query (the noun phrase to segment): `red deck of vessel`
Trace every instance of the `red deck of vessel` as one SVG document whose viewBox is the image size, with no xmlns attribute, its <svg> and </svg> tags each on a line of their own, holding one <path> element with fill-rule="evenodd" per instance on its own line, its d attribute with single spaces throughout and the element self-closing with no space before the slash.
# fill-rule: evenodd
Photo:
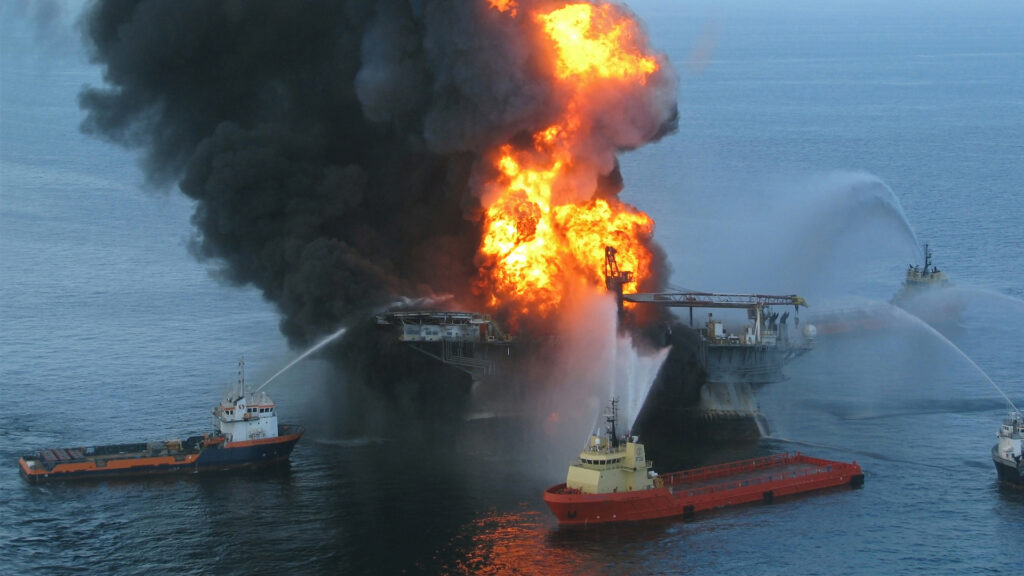
<svg viewBox="0 0 1024 576">
<path fill-rule="evenodd" d="M 564 483 L 545 490 L 544 499 L 561 524 L 585 524 L 642 520 L 680 515 L 687 516 L 700 511 L 758 501 L 770 502 L 778 497 L 849 484 L 860 485 L 864 479 L 859 465 L 814 458 L 797 453 L 781 454 L 661 475 L 654 489 L 606 494 L 584 494 L 568 489 Z"/>
</svg>

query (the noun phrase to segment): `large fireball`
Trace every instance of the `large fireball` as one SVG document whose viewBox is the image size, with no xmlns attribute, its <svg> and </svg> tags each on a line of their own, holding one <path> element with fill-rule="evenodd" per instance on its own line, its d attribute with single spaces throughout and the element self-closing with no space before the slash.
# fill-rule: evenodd
<svg viewBox="0 0 1024 576">
<path fill-rule="evenodd" d="M 483 264 L 477 286 L 492 307 L 509 311 L 513 317 L 527 312 L 546 316 L 559 305 L 571 280 L 582 278 L 594 285 L 603 285 L 605 246 L 615 246 L 620 269 L 633 271 L 639 281 L 650 274 L 652 255 L 648 247 L 655 223 L 645 213 L 612 197 L 596 197 L 596 183 L 602 174 L 599 164 L 581 156 L 579 151 L 615 147 L 607 142 L 591 142 L 601 137 L 595 133 L 595 108 L 586 104 L 611 91 L 643 90 L 648 78 L 659 69 L 658 60 L 644 48 L 642 34 L 634 21 L 615 5 L 570 4 L 549 12 L 526 15 L 543 33 L 536 35 L 549 44 L 538 52 L 551 55 L 552 81 L 567 95 L 558 121 L 535 132 L 529 146 L 507 144 L 489 154 L 497 177 L 487 184 L 483 239 L 479 250 Z M 493 8 L 514 18 L 519 7 L 513 0 L 489 0 Z"/>
</svg>

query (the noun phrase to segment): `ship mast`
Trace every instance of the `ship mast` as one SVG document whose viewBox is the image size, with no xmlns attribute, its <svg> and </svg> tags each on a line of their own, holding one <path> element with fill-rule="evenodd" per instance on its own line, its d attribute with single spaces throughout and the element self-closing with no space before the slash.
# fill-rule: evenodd
<svg viewBox="0 0 1024 576">
<path fill-rule="evenodd" d="M 617 414 L 618 410 L 617 406 L 618 402 L 617 398 L 612 398 L 610 402 L 609 407 L 606 411 L 605 415 L 607 424 L 606 431 L 610 438 L 610 444 L 612 449 L 618 448 L 619 444 L 619 440 L 616 429 Z"/>
<path fill-rule="evenodd" d="M 237 381 L 238 389 L 238 394 L 237 398 L 242 398 L 245 394 L 245 386 L 244 382 L 245 374 L 245 365 L 244 356 L 239 358 L 238 365 L 238 377 Z"/>
</svg>

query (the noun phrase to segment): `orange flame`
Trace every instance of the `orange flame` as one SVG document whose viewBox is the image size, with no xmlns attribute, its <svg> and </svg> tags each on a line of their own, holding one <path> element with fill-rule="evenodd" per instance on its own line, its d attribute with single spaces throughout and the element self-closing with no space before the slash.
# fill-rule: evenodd
<svg viewBox="0 0 1024 576">
<path fill-rule="evenodd" d="M 645 83 L 646 77 L 658 68 L 656 60 L 639 52 L 635 45 L 636 26 L 632 20 L 625 19 L 615 13 L 613 6 L 606 4 L 595 7 L 589 4 L 574 4 L 537 17 L 552 40 L 558 55 L 558 75 L 562 78 L 576 77 L 585 81 L 588 77 L 605 78 L 617 78 Z"/>
<path fill-rule="evenodd" d="M 488 0 L 491 7 L 501 12 L 508 12 L 510 16 L 514 17 L 517 15 L 518 5 L 515 0 Z"/>
<path fill-rule="evenodd" d="M 650 274 L 652 255 L 647 246 L 655 224 L 649 216 L 614 198 L 593 199 L 598 171 L 585 160 L 574 156 L 574 150 L 584 149 L 593 123 L 582 104 L 596 91 L 645 84 L 647 77 L 658 69 L 658 61 L 639 46 L 637 25 L 610 5 L 572 4 L 534 17 L 551 43 L 556 81 L 566 88 L 569 95 L 561 120 L 534 134 L 532 147 L 516 148 L 507 143 L 491 156 L 499 176 L 489 184 L 487 198 L 493 198 L 485 210 L 484 235 L 479 251 L 484 263 L 477 288 L 488 296 L 491 307 L 510 307 L 513 317 L 531 312 L 545 316 L 559 305 L 571 279 L 582 278 L 595 285 L 603 284 L 605 245 L 617 248 L 619 268 L 632 271 L 639 280 Z M 499 12 L 516 8 L 515 2 L 488 0 Z"/>
</svg>

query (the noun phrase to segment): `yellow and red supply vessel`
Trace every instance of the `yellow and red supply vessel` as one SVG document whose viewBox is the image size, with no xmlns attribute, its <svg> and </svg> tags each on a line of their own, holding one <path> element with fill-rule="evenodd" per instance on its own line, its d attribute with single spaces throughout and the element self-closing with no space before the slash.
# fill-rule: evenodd
<svg viewBox="0 0 1024 576">
<path fill-rule="evenodd" d="M 859 465 L 814 458 L 801 454 L 779 454 L 660 475 L 652 471 L 652 462 L 646 459 L 643 446 L 635 436 L 619 438 L 615 433 L 616 401 L 612 400 L 610 409 L 606 415 L 608 424 L 604 435 L 593 434 L 577 461 L 570 465 L 566 482 L 546 489 L 543 498 L 561 525 L 582 525 L 643 520 L 677 516 L 688 518 L 700 511 L 753 502 L 772 503 L 775 498 L 846 485 L 857 487 L 863 485 L 864 475 Z"/>
<path fill-rule="evenodd" d="M 287 460 L 293 448 L 304 433 L 303 426 L 279 424 L 275 405 L 266 393 L 246 391 L 244 380 L 244 362 L 240 361 L 238 383 L 213 410 L 216 426 L 214 433 L 192 436 L 184 440 L 178 440 L 66 448 L 43 449 L 22 456 L 19 461 L 22 477 L 33 483 L 50 480 L 113 477 L 176 473 L 193 473 L 259 466 Z"/>
</svg>

